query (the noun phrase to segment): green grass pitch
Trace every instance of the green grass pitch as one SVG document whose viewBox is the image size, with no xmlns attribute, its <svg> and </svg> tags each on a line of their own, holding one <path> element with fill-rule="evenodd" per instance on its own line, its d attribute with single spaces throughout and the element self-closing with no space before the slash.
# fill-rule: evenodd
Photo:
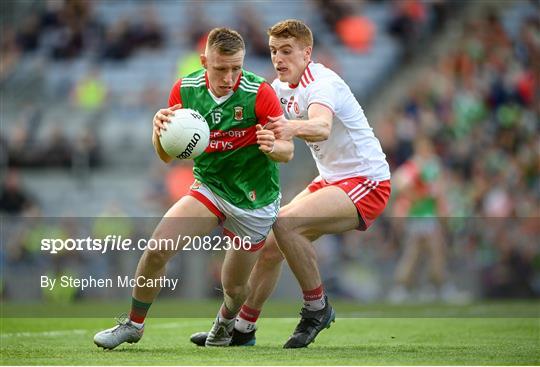
<svg viewBox="0 0 540 367">
<path fill-rule="evenodd" d="M 2 318 L 0 339 L 1 363 L 6 365 L 428 365 L 540 365 L 540 319 L 536 317 L 441 317 L 437 318 L 417 317 L 344 317 L 337 306 L 338 318 L 331 328 L 322 332 L 308 349 L 285 350 L 281 347 L 298 321 L 293 318 L 265 318 L 260 320 L 256 347 L 212 348 L 197 347 L 188 342 L 191 333 L 210 329 L 212 318 L 148 318 L 144 337 L 139 343 L 123 345 L 112 351 L 104 351 L 93 344 L 92 337 L 95 332 L 113 325 L 112 319 L 93 318 Z M 527 306 L 535 315 L 538 309 L 538 302 Z M 433 311 L 433 307 L 423 307 Z"/>
</svg>

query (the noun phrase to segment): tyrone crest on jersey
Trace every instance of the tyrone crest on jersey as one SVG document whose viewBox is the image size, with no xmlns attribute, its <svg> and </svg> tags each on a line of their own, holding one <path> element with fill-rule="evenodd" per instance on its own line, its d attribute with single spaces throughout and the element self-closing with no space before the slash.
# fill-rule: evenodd
<svg viewBox="0 0 540 367">
<path fill-rule="evenodd" d="M 294 96 L 291 96 L 287 104 L 287 105 L 286 109 L 289 114 L 290 112 L 290 108 L 291 110 L 292 105 L 294 102 Z"/>
<path fill-rule="evenodd" d="M 300 115 L 300 111 L 298 103 L 295 101 L 294 96 L 291 96 L 287 104 L 287 111 L 290 115 L 291 111 L 290 112 L 291 108 L 292 107 L 296 115 Z"/>
<path fill-rule="evenodd" d="M 243 107 L 241 106 L 238 106 L 234 107 L 234 119 L 238 121 L 244 120 L 243 119 Z"/>
</svg>

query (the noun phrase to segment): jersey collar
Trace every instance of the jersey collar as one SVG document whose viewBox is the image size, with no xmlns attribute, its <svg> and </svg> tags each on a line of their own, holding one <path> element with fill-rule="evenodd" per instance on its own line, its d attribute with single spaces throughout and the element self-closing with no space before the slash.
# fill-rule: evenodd
<svg viewBox="0 0 540 367">
<path fill-rule="evenodd" d="M 314 81 L 314 79 L 312 75 L 309 66 L 314 62 L 310 60 L 303 72 L 298 83 L 294 84 L 288 84 L 289 88 L 293 89 L 297 88 L 300 84 L 304 87 L 306 87 L 310 82 Z"/>
</svg>

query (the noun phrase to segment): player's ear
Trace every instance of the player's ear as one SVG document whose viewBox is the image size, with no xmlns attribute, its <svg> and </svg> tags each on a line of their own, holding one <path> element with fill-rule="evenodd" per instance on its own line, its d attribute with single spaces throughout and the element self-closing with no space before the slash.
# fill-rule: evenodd
<svg viewBox="0 0 540 367">
<path fill-rule="evenodd" d="M 304 50 L 304 58 L 305 62 L 309 62 L 311 60 L 312 50 L 312 46 L 306 46 Z"/>
<path fill-rule="evenodd" d="M 207 69 L 207 57 L 203 54 L 201 54 L 200 57 L 200 61 L 202 66 L 206 69 Z"/>
</svg>

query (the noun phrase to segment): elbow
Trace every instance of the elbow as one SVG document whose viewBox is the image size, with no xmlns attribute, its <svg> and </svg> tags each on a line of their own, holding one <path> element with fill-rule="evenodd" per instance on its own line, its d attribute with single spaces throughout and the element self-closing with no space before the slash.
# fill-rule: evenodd
<svg viewBox="0 0 540 367">
<path fill-rule="evenodd" d="M 268 157 L 272 160 L 279 163 L 286 163 L 292 160 L 294 154 L 293 155 L 293 152 L 289 153 L 283 153 L 278 155 L 270 156 Z"/>
<path fill-rule="evenodd" d="M 319 142 L 320 141 L 323 141 L 328 139 L 330 135 L 331 131 L 331 123 L 326 123 L 321 131 L 320 138 Z"/>
<path fill-rule="evenodd" d="M 286 163 L 292 160 L 294 156 L 294 151 L 292 151 L 287 155 L 286 155 L 282 161 L 284 163 Z"/>
<path fill-rule="evenodd" d="M 323 141 L 328 139 L 330 135 L 330 127 L 328 127 L 324 129 L 321 134 L 320 139 L 319 141 Z"/>
<path fill-rule="evenodd" d="M 172 160 L 172 158 L 168 157 L 161 157 L 161 159 L 163 162 L 167 164 L 171 162 Z"/>
<path fill-rule="evenodd" d="M 272 154 L 270 154 L 270 158 L 275 161 L 281 163 L 286 163 L 293 159 L 294 153 L 294 145 L 292 141 L 279 141 L 279 140 L 275 142 L 278 143 L 277 148 L 278 151 Z"/>
<path fill-rule="evenodd" d="M 174 158 L 165 153 L 161 147 L 158 140 L 155 138 L 154 137 L 153 142 L 154 148 L 157 156 L 165 163 L 170 163 Z"/>
<path fill-rule="evenodd" d="M 158 152 L 158 156 L 163 162 L 167 164 L 171 162 L 174 159 L 168 155 L 167 154 Z"/>
<path fill-rule="evenodd" d="M 331 125 L 328 124 L 318 129 L 317 133 L 310 137 L 305 139 L 306 141 L 311 142 L 319 142 L 327 140 L 329 138 L 331 130 Z"/>
<path fill-rule="evenodd" d="M 288 158 L 287 162 L 292 160 L 294 157 L 294 151 L 293 149 L 290 153 L 289 157 Z"/>
<path fill-rule="evenodd" d="M 308 142 L 312 142 L 312 143 L 324 141 L 328 139 L 330 134 L 330 129 L 327 130 L 329 131 L 322 131 L 318 134 L 309 138 L 304 139 Z"/>
<path fill-rule="evenodd" d="M 286 153 L 284 156 L 283 163 L 286 163 L 292 160 L 294 156 L 294 143 L 291 141 L 289 141 L 287 147 Z"/>
</svg>

